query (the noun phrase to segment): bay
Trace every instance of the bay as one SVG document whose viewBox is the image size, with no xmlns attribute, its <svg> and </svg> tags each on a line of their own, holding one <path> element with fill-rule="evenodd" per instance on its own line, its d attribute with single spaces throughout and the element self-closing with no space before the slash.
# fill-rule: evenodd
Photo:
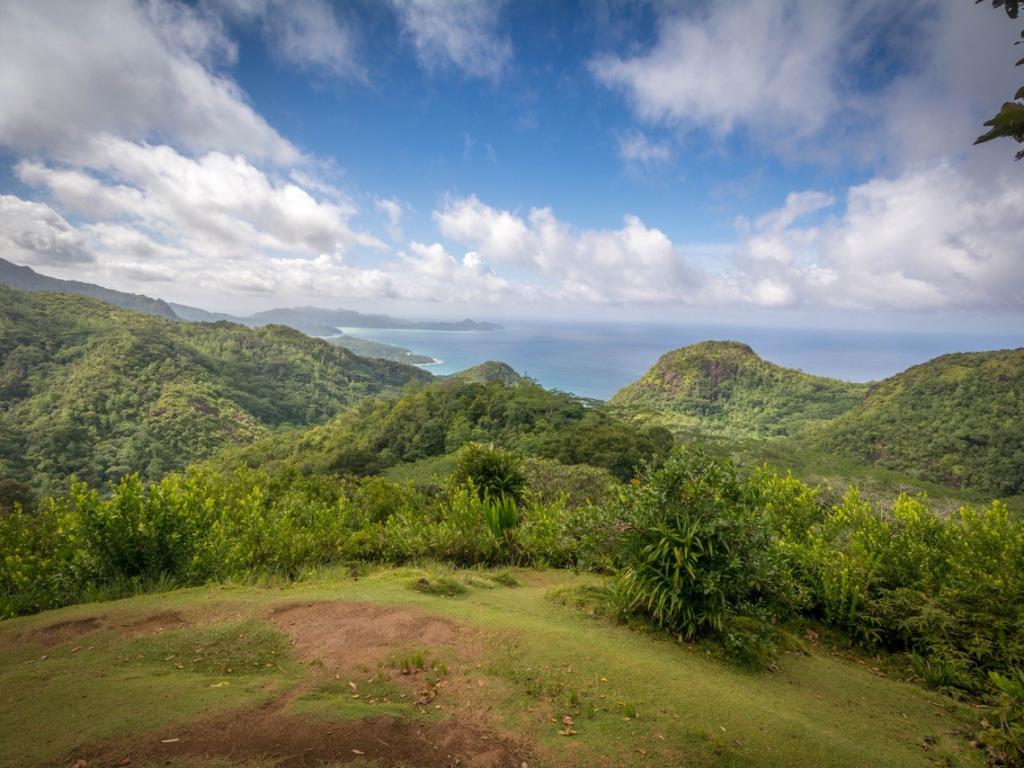
<svg viewBox="0 0 1024 768">
<path fill-rule="evenodd" d="M 385 343 L 401 346 L 441 361 L 425 368 L 435 374 L 450 374 L 489 360 L 503 361 L 546 387 L 598 399 L 607 399 L 622 387 L 636 380 L 665 352 L 704 340 L 735 340 L 749 344 L 763 359 L 812 374 L 860 382 L 879 380 L 945 353 L 1015 348 L 1024 345 L 1024 332 L 996 334 L 967 334 L 655 324 L 633 323 L 523 323 L 503 323 L 503 330 L 461 332 L 394 329 L 342 328 L 342 332 Z"/>
</svg>

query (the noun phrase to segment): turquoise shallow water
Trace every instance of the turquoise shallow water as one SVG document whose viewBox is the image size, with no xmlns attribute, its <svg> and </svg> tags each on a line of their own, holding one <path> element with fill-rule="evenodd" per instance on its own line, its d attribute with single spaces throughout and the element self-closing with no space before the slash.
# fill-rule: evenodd
<svg viewBox="0 0 1024 768">
<path fill-rule="evenodd" d="M 500 360 L 539 381 L 543 386 L 603 400 L 636 379 L 666 351 L 707 339 L 731 339 L 745 342 L 766 360 L 814 374 L 861 382 L 881 379 L 944 353 L 1024 347 L 1024 332 L 999 334 L 952 334 L 700 326 L 677 326 L 630 323 L 607 324 L 525 323 L 505 325 L 504 330 L 459 332 L 347 328 L 342 331 L 364 338 L 400 346 L 443 361 L 426 369 L 439 374 L 452 373 L 488 360 Z"/>
</svg>

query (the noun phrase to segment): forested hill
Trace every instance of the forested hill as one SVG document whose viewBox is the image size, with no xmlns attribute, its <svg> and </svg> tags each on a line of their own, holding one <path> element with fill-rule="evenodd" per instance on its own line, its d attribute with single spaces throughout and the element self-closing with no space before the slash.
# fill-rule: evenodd
<svg viewBox="0 0 1024 768">
<path fill-rule="evenodd" d="M 817 433 L 815 443 L 827 450 L 951 485 L 964 486 L 991 493 L 1011 495 L 1024 492 L 1024 348 L 1014 350 L 944 355 L 889 378 L 872 387 L 864 401 Z"/>
<path fill-rule="evenodd" d="M 674 443 L 671 434 L 661 427 L 643 427 L 618 418 L 570 394 L 547 390 L 523 377 L 512 386 L 498 379 L 487 382 L 440 378 L 428 385 L 411 388 L 399 398 L 380 398 L 359 403 L 320 426 L 275 434 L 249 445 L 224 450 L 213 462 L 222 470 L 243 466 L 258 467 L 274 472 L 296 469 L 306 475 L 371 475 L 395 465 L 412 463 L 452 454 L 472 442 L 490 444 L 536 458 L 553 459 L 566 465 L 586 464 L 607 470 L 621 480 L 630 479 L 642 464 L 663 460 Z"/>
<path fill-rule="evenodd" d="M 364 397 L 396 391 L 409 381 L 428 381 L 432 375 L 411 365 L 365 358 L 280 325 L 253 329 L 229 323 L 187 323 L 126 311 L 94 299 L 62 294 L 30 293 L 0 287 L 0 476 L 30 483 L 36 491 L 51 492 L 65 487 L 70 474 L 99 483 L 133 470 L 150 479 L 209 455 L 227 443 L 252 441 L 277 425 L 318 423 Z"/>
<path fill-rule="evenodd" d="M 0 284 L 19 290 L 37 292 L 58 292 L 85 296 L 97 299 L 116 306 L 143 313 L 172 319 L 177 317 L 170 305 L 162 300 L 139 294 L 133 294 L 110 289 L 86 282 L 59 279 L 39 274 L 27 266 L 19 266 L 0 258 Z"/>
<path fill-rule="evenodd" d="M 835 417 L 851 409 L 863 398 L 868 386 L 810 375 L 798 370 L 785 368 L 763 360 L 748 345 L 733 341 L 705 341 L 667 353 L 637 381 L 616 393 L 610 402 L 613 407 L 632 416 L 648 417 L 677 430 L 710 433 L 731 437 L 759 437 L 792 436 L 810 426 Z"/>
<path fill-rule="evenodd" d="M 473 383 L 488 384 L 494 382 L 499 382 L 508 386 L 515 386 L 527 380 L 506 363 L 495 361 L 487 361 L 444 378 L 449 381 L 463 383 Z"/>
</svg>

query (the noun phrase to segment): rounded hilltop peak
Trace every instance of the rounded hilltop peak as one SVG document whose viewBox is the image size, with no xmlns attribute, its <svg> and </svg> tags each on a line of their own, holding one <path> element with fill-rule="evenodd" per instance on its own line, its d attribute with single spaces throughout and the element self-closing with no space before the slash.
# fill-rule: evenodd
<svg viewBox="0 0 1024 768">
<path fill-rule="evenodd" d="M 759 437 L 792 435 L 806 426 L 845 412 L 863 397 L 866 386 L 817 377 L 764 360 L 747 344 L 731 340 L 708 340 L 677 349 L 664 355 L 638 380 L 619 391 L 610 401 L 613 406 L 634 414 L 656 415 L 662 422 L 682 431 Z"/>
<path fill-rule="evenodd" d="M 672 356 L 725 356 L 748 357 L 760 359 L 756 352 L 746 343 L 733 340 L 705 340 L 672 351 L 663 356 L 663 359 Z"/>
<path fill-rule="evenodd" d="M 526 379 L 506 363 L 498 361 L 487 361 L 478 365 L 450 375 L 448 380 L 466 383 L 488 384 L 494 382 L 499 382 L 509 386 L 515 386 Z"/>
<path fill-rule="evenodd" d="M 675 391 L 682 389 L 692 391 L 696 388 L 707 395 L 708 388 L 715 389 L 724 382 L 733 380 L 751 371 L 772 365 L 762 360 L 748 344 L 732 340 L 707 340 L 671 351 L 662 356 L 640 381 L 649 384 L 657 382 Z"/>
</svg>

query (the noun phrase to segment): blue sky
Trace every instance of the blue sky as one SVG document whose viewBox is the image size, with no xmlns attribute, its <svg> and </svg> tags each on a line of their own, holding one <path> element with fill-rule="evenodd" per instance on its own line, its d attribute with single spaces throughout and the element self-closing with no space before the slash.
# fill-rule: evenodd
<svg viewBox="0 0 1024 768">
<path fill-rule="evenodd" d="M 325 0 L 99 0 L 89 3 L 0 1 L 0 256 L 55 276 L 78 278 L 214 309 L 242 311 L 294 304 L 382 309 L 405 315 L 552 316 L 916 327 L 1003 327 L 1023 320 L 1021 168 L 1007 143 L 970 146 L 982 122 L 1017 88 L 1013 42 L 1020 29 L 999 12 L 964 0 L 697 2 L 476 2 L 472 0 L 401 0 L 330 3 Z"/>
</svg>

